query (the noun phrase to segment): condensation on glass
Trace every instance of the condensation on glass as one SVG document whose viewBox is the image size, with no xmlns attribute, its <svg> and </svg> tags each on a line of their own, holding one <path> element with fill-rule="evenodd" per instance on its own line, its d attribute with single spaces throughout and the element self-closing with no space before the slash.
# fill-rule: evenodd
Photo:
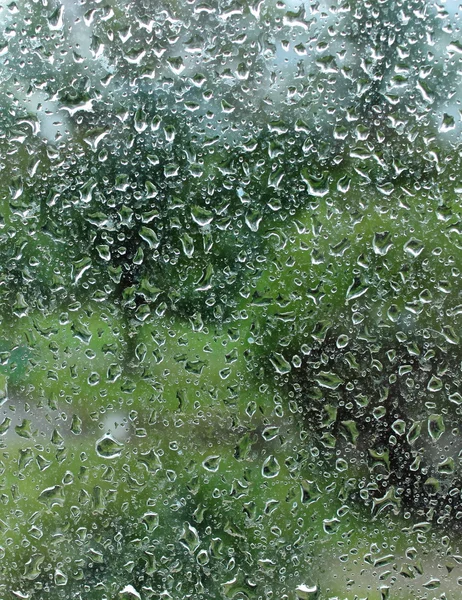
<svg viewBox="0 0 462 600">
<path fill-rule="evenodd" d="M 360 600 L 456 599 L 462 594 L 462 351 L 460 335 L 462 321 L 461 8 L 456 0 L 20 0 L 0 2 L 0 593 L 1 599 L 154 600 Z"/>
</svg>

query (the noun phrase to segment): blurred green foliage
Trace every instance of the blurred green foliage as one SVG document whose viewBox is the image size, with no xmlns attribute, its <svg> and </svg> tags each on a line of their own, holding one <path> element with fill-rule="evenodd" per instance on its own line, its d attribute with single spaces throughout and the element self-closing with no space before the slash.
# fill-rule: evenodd
<svg viewBox="0 0 462 600">
<path fill-rule="evenodd" d="M 0 7 L 1 30 L 0 203 L 0 518 L 0 598 L 140 598 L 319 599 L 454 598 L 460 554 L 460 315 L 461 213 L 460 154 L 451 98 L 457 98 L 460 44 L 454 39 L 451 14 L 423 0 L 342 1 L 295 7 L 280 2 L 238 3 L 121 2 L 65 4 L 32 1 Z"/>
</svg>

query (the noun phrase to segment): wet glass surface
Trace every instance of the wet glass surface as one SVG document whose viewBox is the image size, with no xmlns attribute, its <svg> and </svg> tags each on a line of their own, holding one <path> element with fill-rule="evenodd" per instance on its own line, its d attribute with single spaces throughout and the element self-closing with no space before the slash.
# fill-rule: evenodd
<svg viewBox="0 0 462 600">
<path fill-rule="evenodd" d="M 462 7 L 453 0 L 202 1 L 198 0 L 24 0 L 0 5 L 0 599 L 159 600 L 357 600 L 458 599 L 462 589 L 461 285 L 462 245 L 461 103 Z"/>
</svg>

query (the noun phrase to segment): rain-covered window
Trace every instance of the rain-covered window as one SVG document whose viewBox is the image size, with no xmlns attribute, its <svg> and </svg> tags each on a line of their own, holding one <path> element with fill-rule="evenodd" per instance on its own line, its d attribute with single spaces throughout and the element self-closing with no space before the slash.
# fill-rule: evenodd
<svg viewBox="0 0 462 600">
<path fill-rule="evenodd" d="M 0 0 L 0 600 L 456 600 L 462 596 L 462 30 L 462 5 L 452 0 Z"/>
</svg>

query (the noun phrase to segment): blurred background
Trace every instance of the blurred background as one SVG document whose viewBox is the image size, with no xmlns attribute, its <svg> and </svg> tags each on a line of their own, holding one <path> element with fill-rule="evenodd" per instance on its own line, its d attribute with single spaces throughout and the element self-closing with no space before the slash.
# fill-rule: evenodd
<svg viewBox="0 0 462 600">
<path fill-rule="evenodd" d="M 158 599 L 201 598 L 316 600 L 455 599 L 460 597 L 462 552 L 461 377 L 462 253 L 461 106 L 462 6 L 450 0 L 339 0 L 312 2 L 196 0 L 25 1 L 0 4 L 0 599 Z"/>
</svg>

